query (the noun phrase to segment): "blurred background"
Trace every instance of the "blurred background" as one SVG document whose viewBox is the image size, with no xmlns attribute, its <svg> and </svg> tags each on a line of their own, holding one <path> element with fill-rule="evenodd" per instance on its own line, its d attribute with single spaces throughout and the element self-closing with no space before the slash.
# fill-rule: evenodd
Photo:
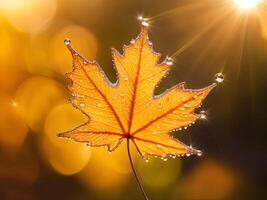
<svg viewBox="0 0 267 200">
<path fill-rule="evenodd" d="M 56 137 L 56 133 L 72 128 L 84 122 L 86 118 L 68 103 L 67 81 L 64 75 L 71 70 L 71 56 L 63 42 L 66 37 L 70 38 L 74 47 L 84 56 L 90 60 L 97 59 L 111 80 L 116 80 L 109 48 L 114 47 L 121 52 L 123 44 L 129 44 L 130 40 L 136 37 L 140 30 L 140 22 L 136 19 L 140 14 L 149 18 L 150 37 L 156 51 L 162 53 L 162 60 L 167 56 L 172 56 L 174 63 L 171 73 L 162 83 L 156 92 L 159 93 L 179 82 L 186 81 L 189 88 L 200 88 L 214 82 L 214 74 L 220 72 L 224 74 L 224 82 L 217 87 L 207 99 L 201 109 L 206 111 L 208 118 L 197 123 L 189 129 L 174 134 L 185 143 L 205 152 L 201 157 L 194 156 L 172 159 L 165 162 L 159 159 L 150 159 L 147 164 L 134 153 L 134 161 L 145 188 L 150 198 L 156 200 L 166 199 L 171 200 L 188 199 L 266 199 L 267 155 L 266 133 L 267 87 L 267 2 L 263 0 L 236 1 L 232 0 L 169 0 L 165 1 L 155 0 L 127 0 L 0 0 L 0 190 L 0 200 L 9 200 L 61 199 L 70 200 L 119 200 L 125 199 L 134 200 L 142 198 L 131 171 L 124 142 L 115 152 L 109 154 L 105 148 L 93 148 Z"/>
</svg>

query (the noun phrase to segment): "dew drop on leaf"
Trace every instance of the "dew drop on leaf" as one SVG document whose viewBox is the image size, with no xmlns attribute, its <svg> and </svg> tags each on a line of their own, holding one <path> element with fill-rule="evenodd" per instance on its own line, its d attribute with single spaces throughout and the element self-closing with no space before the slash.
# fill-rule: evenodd
<svg viewBox="0 0 267 200">
<path fill-rule="evenodd" d="M 11 105 L 15 107 L 17 107 L 17 103 L 14 101 L 12 101 Z"/>
<path fill-rule="evenodd" d="M 167 57 L 165 63 L 169 66 L 173 65 L 173 59 L 171 57 Z"/>
<path fill-rule="evenodd" d="M 200 152 L 196 154 L 199 156 L 202 156 L 202 153 Z"/>
<path fill-rule="evenodd" d="M 202 112 L 201 110 L 199 114 L 200 118 L 201 119 L 206 119 L 207 117 L 207 115 L 205 111 L 203 109 Z"/>
<path fill-rule="evenodd" d="M 140 21 L 143 20 L 143 16 L 138 16 L 138 20 Z"/>
<path fill-rule="evenodd" d="M 71 40 L 68 38 L 67 37 L 64 41 L 65 46 L 66 45 L 70 45 L 71 44 Z"/>
<path fill-rule="evenodd" d="M 214 80 L 218 83 L 222 83 L 224 80 L 224 75 L 222 73 L 218 73 L 214 75 Z"/>
<path fill-rule="evenodd" d="M 149 26 L 149 22 L 148 19 L 141 16 L 140 17 L 139 15 L 138 20 L 141 21 L 141 25 L 145 27 L 148 27 Z"/>
<path fill-rule="evenodd" d="M 85 107 L 85 103 L 81 102 L 79 105 L 82 107 Z"/>
<path fill-rule="evenodd" d="M 190 106 L 188 104 L 184 104 L 184 107 L 189 108 Z"/>
<path fill-rule="evenodd" d="M 167 161 L 169 159 L 165 157 L 160 158 L 164 161 Z"/>
</svg>

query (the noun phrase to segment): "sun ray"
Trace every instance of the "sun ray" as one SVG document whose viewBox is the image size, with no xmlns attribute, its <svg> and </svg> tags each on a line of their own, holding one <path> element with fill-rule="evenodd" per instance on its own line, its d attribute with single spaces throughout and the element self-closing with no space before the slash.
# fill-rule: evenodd
<svg viewBox="0 0 267 200">
<path fill-rule="evenodd" d="M 262 0 L 233 0 L 234 2 L 240 9 L 245 10 L 251 10 L 255 9 Z"/>
<path fill-rule="evenodd" d="M 175 8 L 168 10 L 162 12 L 158 14 L 148 18 L 151 20 L 155 20 L 160 18 L 178 14 L 180 11 L 184 10 L 192 12 L 195 10 L 196 10 L 203 6 L 204 5 L 200 2 L 195 3 L 195 2 L 193 3 L 189 3 L 183 4 Z"/>
<path fill-rule="evenodd" d="M 182 53 L 188 48 L 205 34 L 212 29 L 228 16 L 230 13 L 230 11 L 227 12 L 220 16 L 212 22 L 212 23 L 207 26 L 200 32 L 196 35 L 190 40 L 188 41 L 181 47 L 171 55 L 171 57 L 175 57 L 181 54 Z"/>
</svg>

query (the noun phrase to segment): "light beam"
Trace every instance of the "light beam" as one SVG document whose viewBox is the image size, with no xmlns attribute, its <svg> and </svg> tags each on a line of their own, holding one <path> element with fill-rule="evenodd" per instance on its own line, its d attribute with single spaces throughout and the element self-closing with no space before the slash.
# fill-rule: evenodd
<svg viewBox="0 0 267 200">
<path fill-rule="evenodd" d="M 252 10 L 256 8 L 257 6 L 261 1 L 262 0 L 233 0 L 236 5 L 242 9 L 247 10 Z"/>
</svg>

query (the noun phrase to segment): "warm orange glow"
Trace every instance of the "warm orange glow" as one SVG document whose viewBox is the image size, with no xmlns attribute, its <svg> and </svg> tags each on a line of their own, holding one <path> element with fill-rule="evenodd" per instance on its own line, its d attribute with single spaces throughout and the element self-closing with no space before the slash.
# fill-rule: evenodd
<svg viewBox="0 0 267 200">
<path fill-rule="evenodd" d="M 80 113 L 74 109 L 68 104 L 62 104 L 53 108 L 49 113 L 45 121 L 44 128 L 45 135 L 42 138 L 42 143 L 43 147 L 44 157 L 47 158 L 52 167 L 58 172 L 65 175 L 70 175 L 75 174 L 81 171 L 87 164 L 90 158 L 91 153 L 90 149 L 85 144 L 77 143 L 72 143 L 65 140 L 60 139 L 55 135 L 61 130 L 65 130 L 70 128 L 71 126 L 76 125 L 87 119 Z"/>
<path fill-rule="evenodd" d="M 14 99 L 17 104 L 17 109 L 21 116 L 29 127 L 37 133 L 39 133 L 43 126 L 44 120 L 47 114 L 54 106 L 65 98 L 64 88 L 56 81 L 52 79 L 39 76 L 35 76 L 25 80 L 18 88 L 15 95 L 15 99 Z"/>
<path fill-rule="evenodd" d="M 50 23 L 53 19 L 56 13 L 57 7 L 57 0 L 29 0 L 25 1 L 21 0 L 1 0 L 0 7 L 1 12 L 5 15 L 14 28 L 22 32 L 35 33 L 39 32 L 45 29 Z"/>
<path fill-rule="evenodd" d="M 232 0 L 242 9 L 250 10 L 256 8 L 258 4 L 259 4 L 261 0 Z"/>
</svg>

